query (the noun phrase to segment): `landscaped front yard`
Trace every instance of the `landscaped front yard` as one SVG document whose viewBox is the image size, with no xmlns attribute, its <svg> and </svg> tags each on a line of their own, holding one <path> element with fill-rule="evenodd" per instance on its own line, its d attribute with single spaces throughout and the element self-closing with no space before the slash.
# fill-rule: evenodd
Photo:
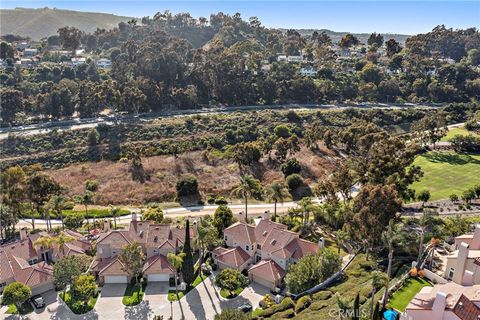
<svg viewBox="0 0 480 320">
<path fill-rule="evenodd" d="M 129 284 L 126 289 L 123 297 L 122 302 L 125 306 L 133 306 L 139 304 L 143 299 L 144 294 L 146 285 L 146 283 L 142 284 L 138 284 L 133 285 Z"/>
<path fill-rule="evenodd" d="M 30 302 L 31 301 L 26 301 L 19 307 L 21 308 L 17 308 L 17 306 L 13 304 L 9 305 L 7 310 L 6 313 L 9 314 L 17 314 L 24 315 L 29 314 L 33 312 L 33 308 Z"/>
<path fill-rule="evenodd" d="M 429 281 L 422 278 L 416 278 L 410 277 L 412 278 L 407 279 L 403 286 L 393 294 L 389 301 L 389 305 L 399 311 L 403 312 L 409 303 L 413 298 L 423 287 L 428 286 L 433 286 Z"/>
<path fill-rule="evenodd" d="M 83 314 L 88 312 L 93 309 L 96 303 L 98 296 L 98 294 L 90 298 L 86 304 L 84 301 L 78 300 L 69 292 L 71 291 L 67 291 L 64 295 L 60 293 L 60 297 L 63 297 L 64 302 L 65 302 L 72 312 L 76 314 Z"/>
<path fill-rule="evenodd" d="M 224 298 L 229 299 L 236 297 L 244 290 L 244 287 L 239 287 L 234 291 L 233 292 L 231 296 L 229 291 L 225 289 L 221 289 L 220 291 L 220 295 Z"/>
</svg>

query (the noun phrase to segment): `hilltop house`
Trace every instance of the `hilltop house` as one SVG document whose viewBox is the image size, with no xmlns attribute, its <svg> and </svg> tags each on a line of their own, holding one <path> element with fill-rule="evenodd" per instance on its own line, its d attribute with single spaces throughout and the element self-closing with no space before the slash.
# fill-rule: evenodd
<svg viewBox="0 0 480 320">
<path fill-rule="evenodd" d="M 149 221 L 137 221 L 136 214 L 133 214 L 128 230 L 110 230 L 108 221 L 105 225 L 105 232 L 101 235 L 97 242 L 97 249 L 96 256 L 89 269 L 98 278 L 100 283 L 127 283 L 131 280 L 128 275 L 123 269 L 123 266 L 118 256 L 126 245 L 134 243 L 140 244 L 146 256 L 143 272 L 148 281 L 158 282 L 161 281 L 167 281 L 174 276 L 174 269 L 170 266 L 166 257 L 169 252 L 174 252 L 183 246 L 183 242 L 185 237 L 185 228 L 173 227 L 168 224 L 156 224 Z M 192 239 L 195 235 L 195 229 L 190 229 Z"/>
<path fill-rule="evenodd" d="M 465 276 L 467 272 L 472 273 L 472 284 L 480 284 L 480 225 L 476 225 L 475 230 L 473 234 L 462 235 L 455 238 L 455 242 L 456 250 L 446 257 L 447 261 L 446 264 L 444 277 L 458 284 L 463 284 Z"/>
<path fill-rule="evenodd" d="M 405 311 L 406 319 L 411 320 L 436 319 L 466 320 L 475 320 L 480 318 L 480 285 L 460 285 L 453 282 L 443 284 L 438 284 L 432 287 L 430 286 L 423 287 L 419 293 L 414 297 L 407 306 Z"/>
<path fill-rule="evenodd" d="M 278 287 L 286 273 L 288 266 L 296 262 L 305 255 L 318 252 L 319 247 L 315 243 L 301 239 L 298 234 L 287 230 L 287 226 L 263 218 L 258 221 L 256 225 L 252 225 L 242 222 L 238 222 L 229 227 L 224 230 L 224 240 L 227 248 L 220 247 L 212 250 L 212 256 L 219 269 L 229 268 L 233 268 L 241 271 L 248 270 L 250 280 L 272 289 Z"/>
<path fill-rule="evenodd" d="M 30 287 L 33 295 L 45 292 L 54 288 L 53 281 L 53 269 L 49 262 L 54 261 L 62 257 L 77 254 L 84 254 L 86 250 L 91 249 L 91 245 L 89 241 L 83 238 L 83 236 L 73 231 L 64 231 L 75 239 L 72 243 L 66 243 L 62 252 L 57 248 L 46 248 L 35 246 L 34 242 L 42 236 L 49 235 L 45 232 L 41 232 L 28 235 L 26 229 L 20 229 L 20 239 L 16 241 L 5 244 L 0 247 L 0 293 L 7 284 L 14 282 L 20 282 Z"/>
</svg>

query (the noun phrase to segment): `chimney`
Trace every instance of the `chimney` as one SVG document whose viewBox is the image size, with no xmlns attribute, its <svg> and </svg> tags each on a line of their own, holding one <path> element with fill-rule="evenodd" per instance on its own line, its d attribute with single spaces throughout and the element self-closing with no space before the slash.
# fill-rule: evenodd
<svg viewBox="0 0 480 320">
<path fill-rule="evenodd" d="M 473 281 L 474 273 L 471 271 L 466 270 L 463 277 L 463 281 L 462 285 L 465 286 L 471 286 L 473 285 Z"/>
<path fill-rule="evenodd" d="M 268 210 L 266 211 L 262 214 L 262 219 L 267 220 L 269 220 L 270 216 L 270 212 Z"/>
<path fill-rule="evenodd" d="M 137 214 L 138 213 L 132 212 L 131 216 L 131 220 L 133 221 L 137 221 Z"/>
<path fill-rule="evenodd" d="M 20 231 L 20 240 L 26 240 L 27 238 L 27 230 L 25 228 L 21 228 Z"/>
<path fill-rule="evenodd" d="M 246 222 L 245 220 L 245 216 L 243 211 L 241 212 L 239 212 L 239 222 Z"/>
<path fill-rule="evenodd" d="M 467 243 L 463 242 L 459 246 L 458 250 L 457 259 L 455 266 L 453 278 L 452 280 L 456 283 L 461 285 L 463 282 L 463 278 L 467 262 L 469 251 L 469 247 Z"/>
<path fill-rule="evenodd" d="M 431 319 L 443 319 L 443 316 L 445 311 L 447 294 L 442 292 L 437 292 L 432 308 L 432 314 Z"/>
<path fill-rule="evenodd" d="M 473 250 L 479 250 L 480 248 L 480 224 L 476 224 L 475 227 L 475 228 L 472 241 L 470 247 Z"/>
<path fill-rule="evenodd" d="M 104 232 L 106 232 L 110 231 L 110 221 L 108 220 L 104 220 L 104 227 L 103 225 Z"/>
</svg>

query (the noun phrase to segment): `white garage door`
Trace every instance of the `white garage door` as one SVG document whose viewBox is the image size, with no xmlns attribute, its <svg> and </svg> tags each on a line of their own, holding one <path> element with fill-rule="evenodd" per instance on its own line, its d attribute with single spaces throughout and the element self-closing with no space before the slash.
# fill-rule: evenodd
<svg viewBox="0 0 480 320">
<path fill-rule="evenodd" d="M 253 276 L 252 279 L 252 281 L 268 288 L 272 289 L 274 288 L 274 284 L 273 283 L 269 281 L 259 277 Z"/>
<path fill-rule="evenodd" d="M 105 283 L 127 283 L 127 276 L 105 276 Z"/>
<path fill-rule="evenodd" d="M 149 274 L 148 277 L 148 281 L 153 282 L 158 282 L 169 281 L 170 275 L 165 273 L 163 274 Z"/>
</svg>

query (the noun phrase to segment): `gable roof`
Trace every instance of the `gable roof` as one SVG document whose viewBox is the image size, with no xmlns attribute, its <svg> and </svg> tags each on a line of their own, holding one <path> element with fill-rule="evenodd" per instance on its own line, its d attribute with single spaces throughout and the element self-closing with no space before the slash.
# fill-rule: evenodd
<svg viewBox="0 0 480 320">
<path fill-rule="evenodd" d="M 174 272 L 173 268 L 170 265 L 167 258 L 165 256 L 161 255 L 155 255 L 157 256 L 153 256 L 146 260 L 146 261 L 143 268 L 143 273 L 149 275 L 147 274 L 151 274 L 164 273 L 173 274 Z"/>
<path fill-rule="evenodd" d="M 53 253 L 54 257 L 58 258 L 67 257 L 65 256 L 76 255 L 85 254 L 85 250 L 77 246 L 73 243 L 65 243 L 64 246 L 64 251 L 60 250 L 56 247 L 54 248 Z"/>
<path fill-rule="evenodd" d="M 292 258 L 293 258 L 297 260 L 308 254 L 312 254 L 317 253 L 319 249 L 317 244 L 314 243 L 303 239 L 298 238 L 294 238 L 286 247 L 287 250 L 293 254 L 291 254 Z"/>
<path fill-rule="evenodd" d="M 43 283 L 47 282 L 52 281 L 53 277 L 53 268 L 44 262 L 40 262 L 36 264 L 31 265 L 24 259 L 12 255 L 7 253 L 6 256 L 10 264 L 14 277 L 15 281 L 20 282 L 30 287 L 34 287 Z"/>
<path fill-rule="evenodd" d="M 103 269 L 100 270 L 99 275 L 103 276 L 108 275 L 128 275 L 126 274 L 128 273 L 123 270 L 124 266 L 122 262 L 117 258 L 119 257 L 114 257 L 116 258 L 111 259 L 110 263 L 106 265 Z"/>
<path fill-rule="evenodd" d="M 276 263 L 272 260 L 262 260 L 256 264 L 249 269 L 249 274 L 274 282 L 281 279 L 285 276 L 285 271 Z"/>
<path fill-rule="evenodd" d="M 286 246 L 294 239 L 299 237 L 298 234 L 287 230 L 273 228 L 265 240 L 263 245 L 261 248 L 262 252 L 269 252 L 273 254 L 274 252 L 281 257 L 289 257 L 292 253 Z"/>
<path fill-rule="evenodd" d="M 2 283 L 7 280 L 13 278 L 14 278 L 14 273 L 9 261 L 8 257 L 6 252 L 2 250 L 1 252 L 0 250 L 0 283 Z"/>
<path fill-rule="evenodd" d="M 114 247 L 122 246 L 122 247 L 128 244 L 132 243 L 132 241 L 129 236 L 128 231 L 120 230 L 113 230 L 106 233 L 102 233 L 99 238 L 97 242 L 97 246 L 99 244 L 108 244 L 116 246 Z"/>
<path fill-rule="evenodd" d="M 255 227 L 251 225 L 247 224 L 243 222 L 238 222 L 223 230 L 224 234 L 234 239 L 238 242 L 249 244 L 252 244 L 256 242 L 255 233 Z"/>
<path fill-rule="evenodd" d="M 247 262 L 251 257 L 250 255 L 241 248 L 239 247 L 234 247 L 236 248 L 229 249 L 226 251 L 217 256 L 217 261 L 219 261 L 229 266 L 237 268 L 241 266 Z"/>
<path fill-rule="evenodd" d="M 278 223 L 277 223 L 267 219 L 261 219 L 255 228 L 255 234 L 256 240 L 258 244 L 263 245 L 268 235 L 271 231 L 271 230 L 275 228 L 277 229 L 286 230 L 288 226 Z"/>
</svg>

